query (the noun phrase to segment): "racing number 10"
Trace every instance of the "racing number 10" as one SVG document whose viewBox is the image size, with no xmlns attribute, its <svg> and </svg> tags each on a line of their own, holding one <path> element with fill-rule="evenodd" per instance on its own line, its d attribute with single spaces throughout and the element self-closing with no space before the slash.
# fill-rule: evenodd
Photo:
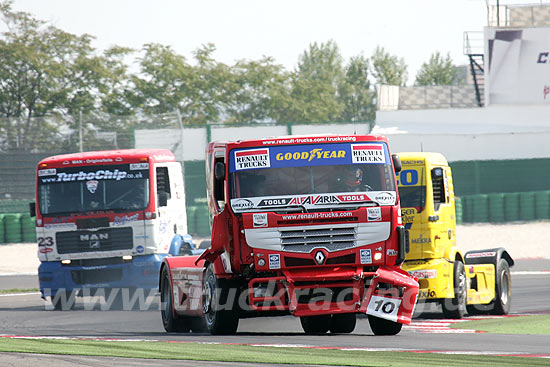
<svg viewBox="0 0 550 367">
<path fill-rule="evenodd" d="M 390 301 L 385 301 L 384 299 L 380 299 L 376 301 L 375 302 L 375 311 L 377 312 L 381 311 L 387 314 L 391 314 L 395 309 L 395 307 L 396 307 L 394 303 Z"/>
</svg>

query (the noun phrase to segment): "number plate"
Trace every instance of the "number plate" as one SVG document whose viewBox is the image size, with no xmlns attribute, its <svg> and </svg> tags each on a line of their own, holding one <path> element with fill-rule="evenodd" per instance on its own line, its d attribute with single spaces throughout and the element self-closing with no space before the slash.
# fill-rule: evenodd
<svg viewBox="0 0 550 367">
<path fill-rule="evenodd" d="M 366 313 L 370 315 L 376 316 L 385 319 L 397 322 L 397 314 L 402 300 L 385 297 L 376 296 L 372 296 L 368 305 Z"/>
</svg>

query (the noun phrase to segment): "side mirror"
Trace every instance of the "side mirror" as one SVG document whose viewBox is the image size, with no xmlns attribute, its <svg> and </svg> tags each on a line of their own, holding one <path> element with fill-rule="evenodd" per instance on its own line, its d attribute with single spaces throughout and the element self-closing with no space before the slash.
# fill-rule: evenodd
<svg viewBox="0 0 550 367">
<path fill-rule="evenodd" d="M 216 162 L 214 168 L 214 174 L 215 180 L 221 180 L 225 179 L 225 164 L 222 162 Z"/>
<path fill-rule="evenodd" d="M 36 215 L 36 203 L 34 202 L 30 202 L 29 205 L 29 212 L 31 217 L 35 217 Z"/>
<path fill-rule="evenodd" d="M 399 156 L 395 154 L 392 154 L 392 159 L 394 167 L 395 173 L 399 173 L 402 169 L 401 161 Z"/>
<path fill-rule="evenodd" d="M 163 191 L 158 193 L 158 199 L 159 207 L 167 206 L 168 196 L 169 195 L 165 192 Z"/>
</svg>

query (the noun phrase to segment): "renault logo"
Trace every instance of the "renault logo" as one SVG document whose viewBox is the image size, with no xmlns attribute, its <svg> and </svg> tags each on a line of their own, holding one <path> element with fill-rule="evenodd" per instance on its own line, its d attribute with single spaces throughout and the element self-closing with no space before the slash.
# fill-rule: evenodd
<svg viewBox="0 0 550 367">
<path fill-rule="evenodd" d="M 325 255 L 321 252 L 323 251 L 318 251 L 315 255 L 315 260 L 318 265 L 322 265 L 323 264 L 325 260 Z"/>
</svg>

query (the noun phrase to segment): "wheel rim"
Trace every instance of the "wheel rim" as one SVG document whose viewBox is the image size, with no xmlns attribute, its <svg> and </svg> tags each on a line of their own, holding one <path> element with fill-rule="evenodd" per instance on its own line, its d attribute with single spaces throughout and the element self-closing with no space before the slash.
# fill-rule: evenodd
<svg viewBox="0 0 550 367">
<path fill-rule="evenodd" d="M 212 304 L 214 297 L 214 288 L 212 284 L 212 278 L 210 275 L 204 283 L 203 292 L 203 312 L 205 315 L 205 317 L 210 324 L 213 318 L 213 309 Z"/>
<path fill-rule="evenodd" d="M 466 296 L 467 292 L 466 285 L 466 277 L 464 272 L 459 272 L 458 283 L 459 291 L 457 297 L 458 305 L 459 309 L 465 309 L 466 305 Z"/>
</svg>

